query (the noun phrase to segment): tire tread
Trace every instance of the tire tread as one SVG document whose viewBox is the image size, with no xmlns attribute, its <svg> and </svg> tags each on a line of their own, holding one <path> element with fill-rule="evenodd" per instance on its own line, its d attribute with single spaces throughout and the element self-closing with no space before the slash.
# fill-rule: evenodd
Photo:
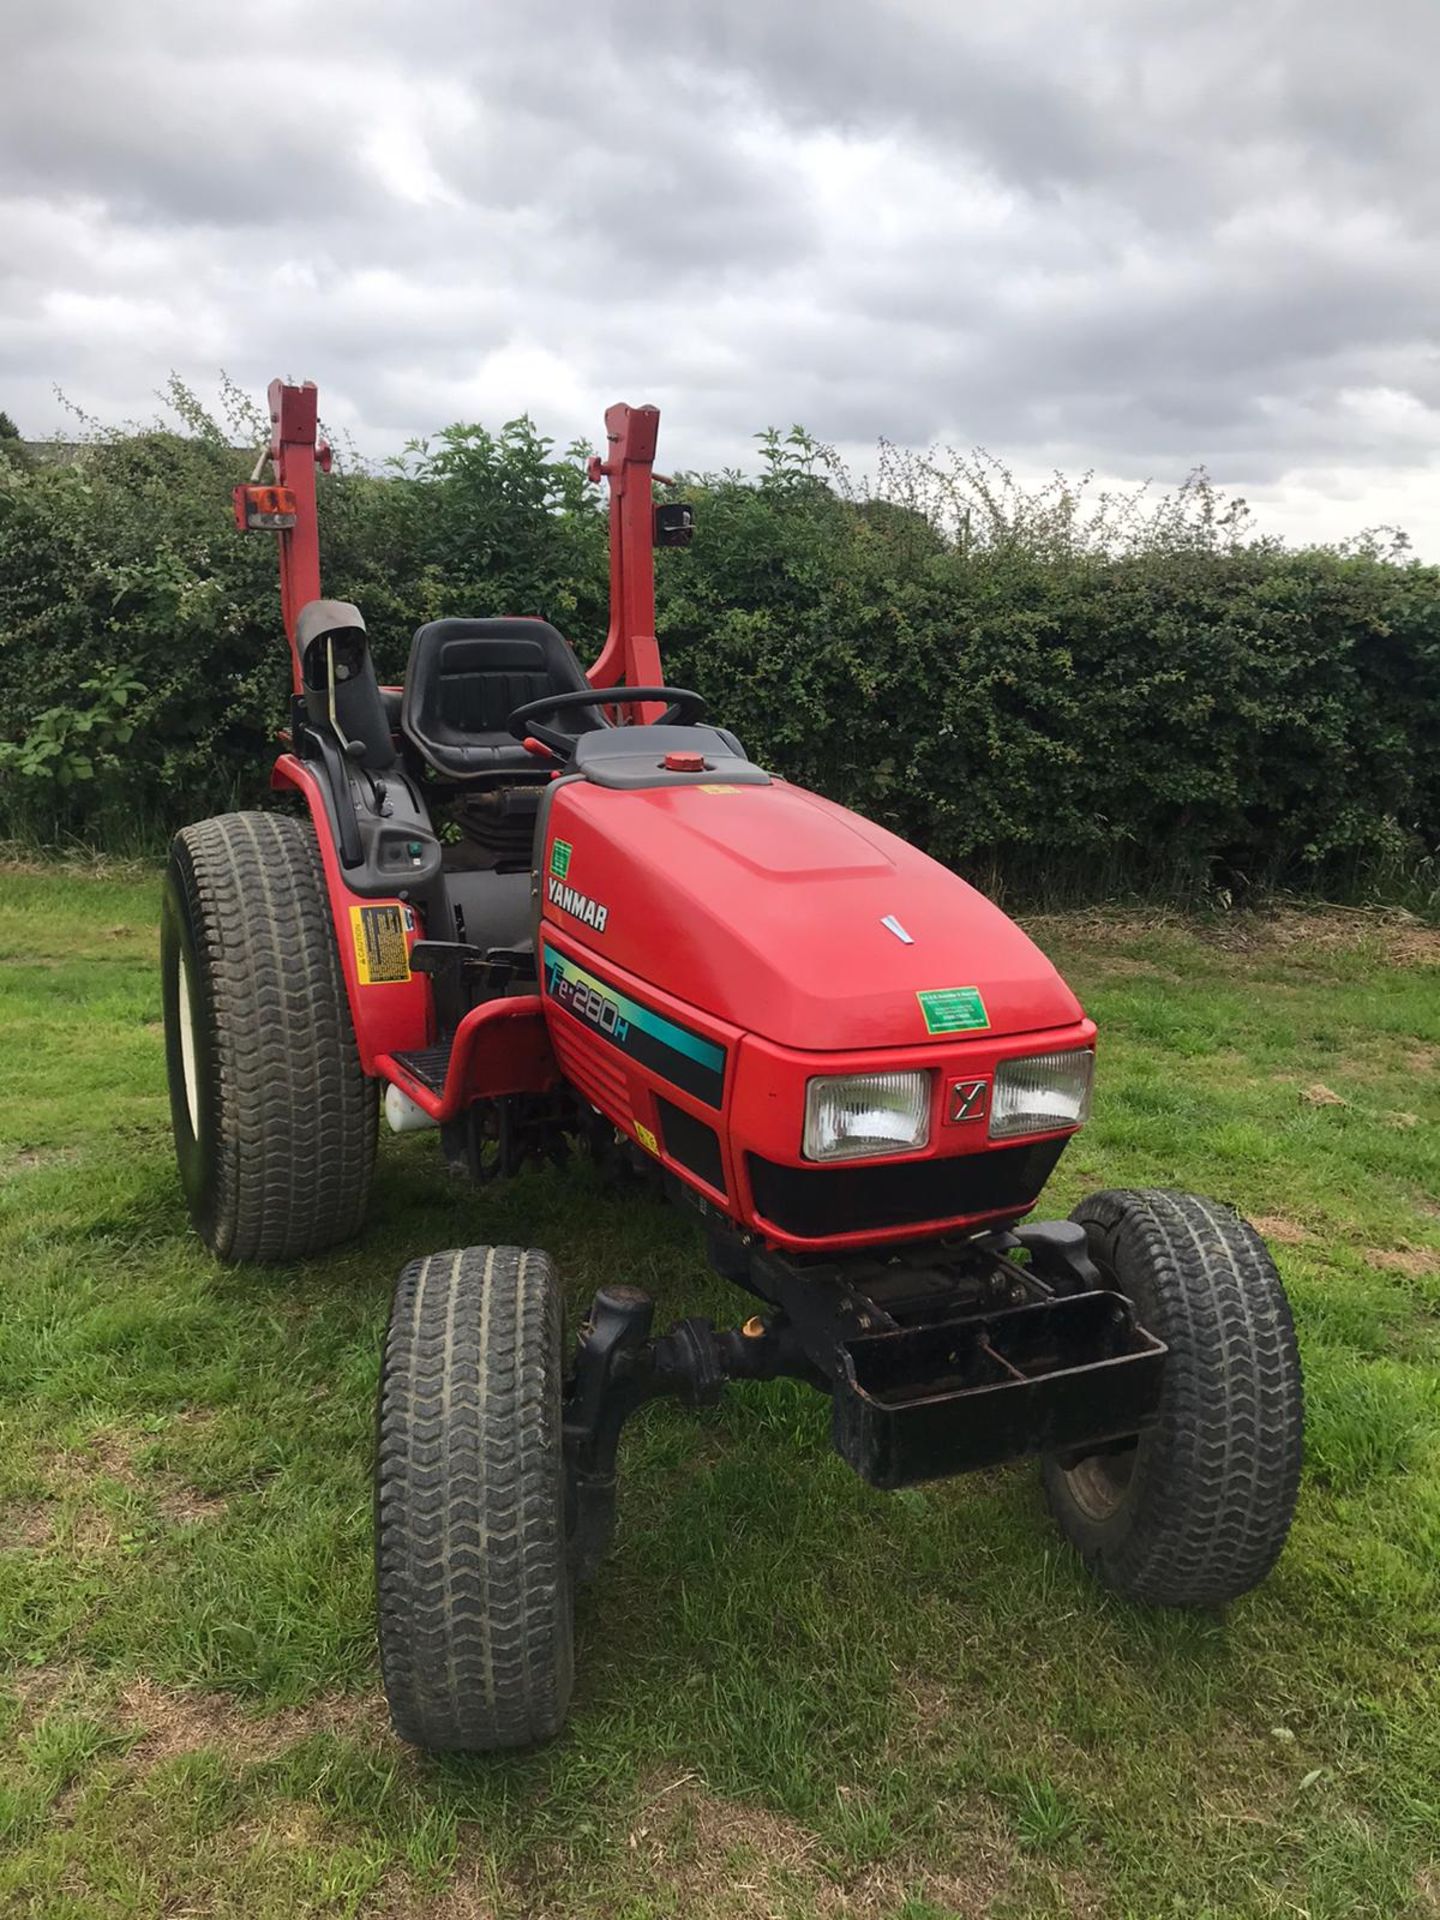
<svg viewBox="0 0 1440 1920">
<path fill-rule="evenodd" d="M 560 1395 L 561 1302 L 553 1267 L 542 1251 L 480 1246 L 433 1254 L 407 1265 L 397 1281 L 381 1376 L 376 1473 L 376 1570 L 381 1666 L 393 1723 L 401 1737 L 428 1751 L 481 1751 L 528 1745 L 552 1736 L 565 1720 L 573 1674 L 572 1605 L 565 1537 Z"/>
<path fill-rule="evenodd" d="M 1070 1216 L 1086 1227 L 1092 1251 L 1135 1301 L 1142 1322 L 1170 1347 L 1159 1425 L 1142 1438 L 1124 1525 L 1088 1525 L 1074 1505 L 1058 1462 L 1045 1462 L 1045 1488 L 1057 1520 L 1101 1580 L 1135 1600 L 1161 1606 L 1219 1605 L 1253 1588 L 1272 1570 L 1288 1536 L 1298 1493 L 1303 1447 L 1303 1386 L 1292 1316 L 1278 1273 L 1260 1235 L 1230 1210 L 1199 1196 L 1164 1190 L 1113 1190 L 1088 1197 Z"/>
<path fill-rule="evenodd" d="M 363 1223 L 376 1154 L 378 1093 L 360 1065 L 318 846 L 309 823 L 279 814 L 241 811 L 184 828 L 175 841 L 171 858 L 187 893 L 198 958 L 207 980 L 216 1068 L 217 1190 L 206 1237 L 215 1255 L 230 1261 L 285 1262 L 317 1253 L 353 1236 Z"/>
</svg>

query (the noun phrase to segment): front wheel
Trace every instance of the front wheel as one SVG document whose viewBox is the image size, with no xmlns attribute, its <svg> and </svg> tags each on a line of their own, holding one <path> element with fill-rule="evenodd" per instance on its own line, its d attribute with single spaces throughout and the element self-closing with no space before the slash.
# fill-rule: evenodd
<svg viewBox="0 0 1440 1920">
<path fill-rule="evenodd" d="M 1100 1581 L 1132 1600 L 1152 1605 L 1203 1606 L 1223 1603 L 1255 1587 L 1271 1570 L 1288 1536 L 1297 1497 L 1302 1455 L 1303 1387 L 1291 1313 L 1278 1273 L 1260 1235 L 1232 1212 L 1202 1197 L 1163 1191 L 1109 1191 L 1086 1198 L 1070 1216 L 1085 1227 L 1089 1251 L 1105 1279 L 1133 1302 L 1139 1321 L 1169 1347 L 1157 1424 L 1136 1438 L 1085 1456 L 1047 1456 L 1042 1463 L 1043 1486 L 1058 1525 Z"/>
<path fill-rule="evenodd" d="M 474 1247 L 429 1255 L 406 1266 L 396 1284 L 380 1384 L 376 1473 L 376 1558 L 381 1666 L 393 1725 L 402 1738 L 427 1751 L 482 1751 L 530 1745 L 555 1735 L 566 1717 L 573 1677 L 573 1601 L 567 1553 L 562 1413 L 562 1305 L 558 1280 L 547 1254 L 513 1247 Z"/>
</svg>

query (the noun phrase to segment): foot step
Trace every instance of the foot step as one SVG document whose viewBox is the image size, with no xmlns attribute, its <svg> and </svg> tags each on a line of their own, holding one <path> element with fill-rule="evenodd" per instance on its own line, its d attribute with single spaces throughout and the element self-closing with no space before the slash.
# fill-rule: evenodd
<svg viewBox="0 0 1440 1920">
<path fill-rule="evenodd" d="M 393 1059 L 411 1076 L 436 1094 L 443 1093 L 453 1045 L 453 1036 L 431 1047 L 393 1054 Z"/>
</svg>

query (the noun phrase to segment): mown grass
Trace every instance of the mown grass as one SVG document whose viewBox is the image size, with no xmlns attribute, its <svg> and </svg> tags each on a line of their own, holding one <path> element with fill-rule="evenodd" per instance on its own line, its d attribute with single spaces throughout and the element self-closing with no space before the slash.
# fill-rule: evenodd
<svg viewBox="0 0 1440 1920">
<path fill-rule="evenodd" d="M 387 1140 L 366 1243 L 299 1269 L 220 1269 L 188 1235 L 170 1166 L 154 959 L 155 875 L 67 871 L 0 874 L 0 1388 L 4 1397 L 0 1474 L 0 1914 L 91 1915 L 835 1915 L 1419 1915 L 1440 1913 L 1440 977 L 1436 937 L 1352 915 L 1229 933 L 1141 919 L 1050 920 L 1039 930 L 1103 1026 L 1096 1120 L 1063 1162 L 1050 1198 L 1057 1211 L 1097 1184 L 1179 1184 L 1207 1190 L 1267 1224 L 1298 1312 L 1310 1403 L 1308 1474 L 1292 1544 L 1268 1586 L 1219 1617 L 1147 1614 L 1097 1592 L 1049 1531 L 1030 1469 L 884 1496 L 866 1490 L 828 1452 L 823 1405 L 796 1386 L 742 1389 L 708 1415 L 652 1408 L 626 1439 L 621 1530 L 600 1582 L 580 1603 L 580 1683 L 570 1732 L 546 1751 L 492 1762 L 425 1763 L 390 1739 L 378 1700 L 371 1637 L 369 1449 L 377 1352 L 392 1274 L 418 1251 L 481 1239 L 543 1243 L 559 1257 L 578 1305 L 605 1279 L 638 1280 L 675 1312 L 732 1310 L 682 1216 L 607 1190 L 579 1165 L 478 1194 L 451 1186 L 428 1139 Z"/>
</svg>

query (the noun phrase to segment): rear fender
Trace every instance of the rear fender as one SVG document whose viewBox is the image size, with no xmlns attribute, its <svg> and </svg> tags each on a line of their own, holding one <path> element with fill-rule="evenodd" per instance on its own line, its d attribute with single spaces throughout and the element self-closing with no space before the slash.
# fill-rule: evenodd
<svg viewBox="0 0 1440 1920">
<path fill-rule="evenodd" d="M 362 897 L 346 885 L 335 844 L 332 820 L 319 779 L 309 767 L 292 754 L 282 754 L 272 770 L 271 788 L 297 791 L 307 804 L 319 846 L 336 938 L 362 1067 L 368 1076 L 378 1077 L 378 1057 L 425 1047 L 436 1038 L 432 992 L 428 978 L 410 971 L 407 954 L 423 930 L 415 906 L 398 898 Z"/>
</svg>

